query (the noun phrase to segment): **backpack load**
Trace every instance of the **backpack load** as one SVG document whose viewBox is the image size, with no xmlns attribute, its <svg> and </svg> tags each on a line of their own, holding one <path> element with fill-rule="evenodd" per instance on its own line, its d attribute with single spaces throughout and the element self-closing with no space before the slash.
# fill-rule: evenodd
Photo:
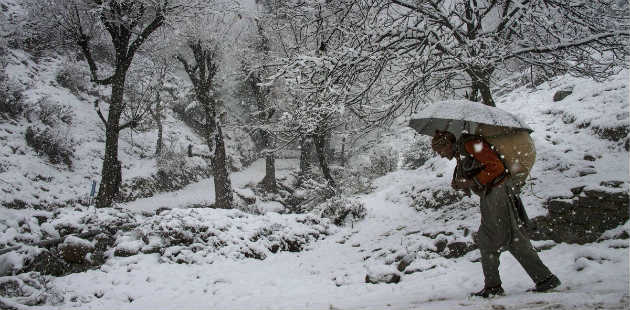
<svg viewBox="0 0 630 310">
<path fill-rule="evenodd" d="M 503 127 L 499 127 L 490 125 L 480 124 L 475 131 L 475 134 L 482 136 L 500 155 L 515 184 L 522 186 L 528 177 L 535 162 L 536 156 L 536 151 L 534 143 L 528 131 L 524 130 L 517 130 Z"/>
</svg>

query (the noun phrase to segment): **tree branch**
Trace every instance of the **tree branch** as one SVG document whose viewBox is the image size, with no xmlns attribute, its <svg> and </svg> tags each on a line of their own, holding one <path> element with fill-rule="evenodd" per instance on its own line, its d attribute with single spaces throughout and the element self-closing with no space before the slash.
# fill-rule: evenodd
<svg viewBox="0 0 630 310">
<path fill-rule="evenodd" d="M 105 126 L 106 128 L 108 124 L 100 109 L 99 102 L 99 100 L 96 100 L 94 106 L 97 113 L 99 117 Z"/>
<path fill-rule="evenodd" d="M 118 129 L 119 132 L 125 129 L 130 127 L 134 127 L 137 126 L 138 121 L 134 119 L 133 119 L 128 122 L 120 126 Z"/>
<path fill-rule="evenodd" d="M 610 32 L 591 36 L 582 40 L 550 45 L 541 47 L 535 47 L 525 48 L 516 51 L 503 58 L 506 59 L 510 59 L 518 56 L 524 54 L 531 53 L 540 54 L 547 53 L 555 51 L 560 51 L 572 48 L 575 48 L 590 44 L 599 40 L 608 38 L 621 36 L 630 37 L 630 31 L 617 31 L 615 32 Z"/>
<path fill-rule="evenodd" d="M 155 17 L 151 23 L 146 27 L 144 29 L 140 35 L 134 40 L 129 49 L 126 55 L 127 59 L 127 66 L 129 66 L 132 59 L 136 52 L 139 48 L 144 42 L 156 29 L 163 25 L 164 21 L 164 16 L 162 11 L 158 11 Z"/>
</svg>

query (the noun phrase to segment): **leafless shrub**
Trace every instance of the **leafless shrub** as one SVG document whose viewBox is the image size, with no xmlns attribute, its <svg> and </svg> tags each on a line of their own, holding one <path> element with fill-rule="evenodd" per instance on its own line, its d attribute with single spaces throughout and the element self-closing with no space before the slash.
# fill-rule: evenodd
<svg viewBox="0 0 630 310">
<path fill-rule="evenodd" d="M 71 125 L 73 120 L 74 114 L 71 107 L 68 105 L 63 105 L 51 102 L 51 100 L 47 97 L 42 97 L 36 104 L 33 110 L 29 111 L 29 117 L 33 116 L 30 114 L 36 114 L 40 121 L 45 124 L 49 126 L 53 127 L 61 123 L 63 123 L 67 125 Z"/>
<path fill-rule="evenodd" d="M 363 219 L 367 213 L 365 206 L 359 201 L 346 198 L 342 196 L 334 196 L 318 206 L 315 211 L 322 217 L 329 218 L 336 225 L 344 225 L 348 220 L 353 221 Z"/>
<path fill-rule="evenodd" d="M 69 89 L 75 96 L 82 92 L 87 92 L 89 89 L 89 74 L 84 67 L 78 64 L 74 63 L 68 63 L 62 68 L 58 71 L 56 75 L 56 79 L 57 83 L 63 87 Z"/>
<path fill-rule="evenodd" d="M 65 136 L 60 134 L 49 127 L 40 128 L 33 126 L 29 126 L 26 131 L 25 138 L 28 145 L 41 154 L 46 154 L 48 157 L 50 162 L 54 164 L 62 163 L 66 164 L 70 169 L 72 165 L 72 155 L 74 151 L 72 147 L 72 141 Z"/>
<path fill-rule="evenodd" d="M 4 70 L 4 68 L 0 67 L 0 118 L 9 118 L 13 119 L 19 116 L 25 109 L 25 105 L 22 87 L 15 83 L 10 80 Z"/>
</svg>

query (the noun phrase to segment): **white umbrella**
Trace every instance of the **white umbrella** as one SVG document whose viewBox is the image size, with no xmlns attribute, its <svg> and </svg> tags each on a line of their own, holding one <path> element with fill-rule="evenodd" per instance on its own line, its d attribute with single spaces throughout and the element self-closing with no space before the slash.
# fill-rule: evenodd
<svg viewBox="0 0 630 310">
<path fill-rule="evenodd" d="M 478 102 L 474 102 L 466 100 L 448 100 L 431 104 L 412 116 L 409 126 L 415 129 L 418 133 L 426 135 L 433 136 L 436 130 L 449 131 L 459 138 L 462 133 L 479 134 L 486 136 L 495 136 L 504 134 L 516 130 L 524 130 L 528 132 L 533 131 L 525 122 L 516 116 L 500 108 L 488 106 Z"/>
</svg>

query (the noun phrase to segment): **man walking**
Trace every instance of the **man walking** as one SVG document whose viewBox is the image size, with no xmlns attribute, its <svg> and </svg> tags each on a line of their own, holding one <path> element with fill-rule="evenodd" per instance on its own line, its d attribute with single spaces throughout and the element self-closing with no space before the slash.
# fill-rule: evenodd
<svg viewBox="0 0 630 310">
<path fill-rule="evenodd" d="M 502 250 L 508 250 L 520 263 L 536 285 L 531 291 L 542 292 L 547 291 L 560 285 L 560 281 L 542 262 L 533 248 L 529 239 L 522 231 L 522 227 L 526 224 L 527 220 L 519 196 L 520 184 L 515 184 L 506 169 L 499 155 L 483 137 L 464 134 L 458 141 L 451 132 L 441 131 L 436 131 L 432 141 L 432 149 L 442 157 L 457 160 L 457 165 L 453 175 L 452 186 L 455 190 L 474 191 L 480 198 L 481 221 L 476 240 L 480 250 L 482 267 L 485 279 L 485 284 L 482 290 L 471 295 L 486 298 L 495 295 L 503 295 L 504 291 L 502 287 L 498 269 L 499 265 L 499 257 Z"/>
</svg>

